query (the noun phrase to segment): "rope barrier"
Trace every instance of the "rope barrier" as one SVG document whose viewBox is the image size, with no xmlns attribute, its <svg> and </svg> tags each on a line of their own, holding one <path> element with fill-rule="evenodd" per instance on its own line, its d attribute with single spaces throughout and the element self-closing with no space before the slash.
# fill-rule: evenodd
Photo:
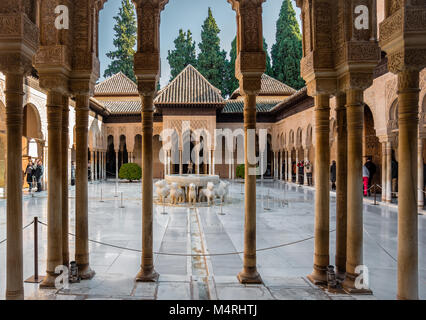
<svg viewBox="0 0 426 320">
<path fill-rule="evenodd" d="M 22 231 L 23 230 L 24 230 L 30 226 L 35 222 L 33 220 L 32 222 L 23 227 Z M 5 240 L 0 241 L 0 245 L 6 242 L 7 240 L 7 238 L 3 239 Z"/>
<path fill-rule="evenodd" d="M 244 250 L 239 252 L 220 253 L 214 254 L 191 254 L 175 253 L 157 252 L 153 252 L 153 254 L 158 255 L 168 256 L 191 257 L 207 257 L 224 256 L 237 255 L 244 254 Z M 288 246 L 293 245 L 304 242 L 314 239 L 314 236 L 312 236 L 307 238 L 299 240 L 278 245 L 265 248 L 257 249 L 256 252 L 260 252 L 267 251 Z M 142 253 L 142 250 L 124 247 L 106 243 L 96 240 L 88 239 L 88 241 L 94 243 L 115 248 L 123 250 L 135 252 Z M 40 220 L 39 223 L 47 227 L 48 225 Z M 68 234 L 76 238 L 78 237 L 74 234 L 70 233 Z M 331 230 L 330 233 L 337 231 L 335 230 Z"/>
</svg>

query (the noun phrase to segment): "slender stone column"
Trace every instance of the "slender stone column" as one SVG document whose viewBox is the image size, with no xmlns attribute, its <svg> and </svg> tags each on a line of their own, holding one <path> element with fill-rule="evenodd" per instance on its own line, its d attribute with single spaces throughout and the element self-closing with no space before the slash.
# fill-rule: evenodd
<svg viewBox="0 0 426 320">
<path fill-rule="evenodd" d="M 347 117 L 348 155 L 347 208 L 347 243 L 346 278 L 343 284 L 345 289 L 349 292 L 371 292 L 367 289 L 361 289 L 355 288 L 355 280 L 360 274 L 355 271 L 357 267 L 363 265 L 363 189 L 362 168 L 364 114 L 363 95 L 363 91 L 356 89 L 350 89 L 346 91 L 347 99 Z"/>
<path fill-rule="evenodd" d="M 316 187 L 315 202 L 315 238 L 314 263 L 313 272 L 307 278 L 315 284 L 322 284 L 327 283 L 327 267 L 329 264 L 329 204 L 330 195 L 329 180 L 330 173 L 329 169 L 330 161 L 329 133 L 330 129 L 330 118 L 329 95 L 325 94 L 315 95 L 315 131 L 316 135 L 315 174 Z"/>
<path fill-rule="evenodd" d="M 283 163 L 283 152 L 282 149 L 279 153 L 279 179 L 280 181 L 283 180 L 283 169 L 282 171 Z"/>
<path fill-rule="evenodd" d="M 387 156 L 386 154 L 387 150 L 386 146 L 386 142 L 383 142 L 381 143 L 382 147 L 382 168 L 381 173 L 382 179 L 381 200 L 383 203 L 386 202 L 387 182 L 386 176 L 387 174 Z"/>
<path fill-rule="evenodd" d="M 93 158 L 94 166 L 93 170 L 95 177 L 95 181 L 98 180 L 98 150 L 95 149 L 95 151 L 93 151 Z"/>
<path fill-rule="evenodd" d="M 183 151 L 181 150 L 179 150 L 179 174 L 182 175 L 183 173 L 183 153 L 182 155 Z M 169 170 L 170 172 L 170 169 Z"/>
<path fill-rule="evenodd" d="M 69 231 L 69 213 L 68 215 L 69 207 L 68 180 L 69 148 L 69 100 L 68 96 L 63 96 L 62 126 L 61 146 L 62 176 L 62 247 L 63 265 L 69 267 L 69 239 L 68 235 Z"/>
<path fill-rule="evenodd" d="M 309 149 L 306 147 L 304 151 L 304 159 L 305 165 L 309 159 L 308 160 L 309 154 Z M 304 172 L 304 185 L 307 186 L 309 185 L 308 180 L 306 169 L 305 167 Z"/>
<path fill-rule="evenodd" d="M 299 168 L 297 166 L 299 163 L 299 155 L 300 149 L 296 149 L 296 184 L 299 184 L 300 183 L 299 172 Z"/>
<path fill-rule="evenodd" d="M 94 180 L 94 162 L 95 164 L 94 159 L 94 151 L 92 150 L 90 150 L 91 154 L 90 152 L 91 158 L 90 156 L 91 168 L 91 182 L 95 181 Z"/>
<path fill-rule="evenodd" d="M 212 159 L 211 163 L 212 169 L 212 174 L 215 175 L 215 157 L 214 152 L 216 151 L 212 150 Z"/>
<path fill-rule="evenodd" d="M 255 137 L 256 123 L 256 96 L 247 94 L 244 97 L 244 115 L 245 147 L 245 216 L 244 239 L 244 251 L 243 270 L 238 274 L 238 278 L 241 283 L 261 283 L 262 281 L 257 269 L 256 262 L 256 173 L 256 163 L 248 157 L 255 155 L 255 139 L 249 139 L 249 131 L 251 137 Z"/>
<path fill-rule="evenodd" d="M 118 180 L 119 164 L 119 158 L 118 160 L 119 155 L 119 151 L 117 150 L 115 150 L 115 153 L 116 157 L 115 155 L 116 165 L 116 180 Z"/>
<path fill-rule="evenodd" d="M 89 259 L 89 250 L 88 235 L 89 231 L 88 224 L 88 133 L 89 111 L 89 95 L 77 95 L 76 98 L 76 183 L 75 216 L 76 224 L 75 222 L 76 232 L 75 257 L 79 270 L 79 274 L 82 279 L 91 279 L 96 273 L 90 268 Z"/>
<path fill-rule="evenodd" d="M 63 264 L 62 241 L 62 217 L 63 213 L 62 208 L 62 192 L 57 192 L 63 188 L 62 179 L 62 151 L 61 140 L 63 128 L 62 125 L 64 100 L 62 94 L 52 91 L 48 91 L 47 96 L 47 110 L 48 132 L 48 155 L 49 159 L 48 164 L 49 173 L 48 184 L 48 194 L 47 223 L 48 221 L 47 234 L 48 239 L 47 248 L 47 265 L 46 276 L 40 286 L 40 288 L 55 288 L 55 279 L 59 275 L 55 273 L 55 268 Z"/>
<path fill-rule="evenodd" d="M 288 182 L 292 182 L 292 150 L 288 151 L 288 163 L 287 167 L 288 171 Z"/>
<path fill-rule="evenodd" d="M 337 142 L 336 181 L 336 246 L 335 263 L 338 275 L 345 277 L 344 276 L 346 269 L 346 257 L 347 235 L 347 153 L 347 135 L 346 102 L 346 94 L 336 95 Z"/>
<path fill-rule="evenodd" d="M 398 190 L 398 285 L 397 298 L 402 300 L 409 299 L 418 299 L 418 224 L 417 191 L 417 174 L 418 126 L 419 78 L 419 72 L 415 71 L 403 71 L 398 74 L 399 128 L 399 140 L 398 151 L 399 155 Z"/>
<path fill-rule="evenodd" d="M 22 223 L 22 144 L 23 122 L 23 74 L 16 74 L 6 73 L 6 107 L 7 149 L 6 186 L 7 194 L 7 228 L 6 275 L 6 299 L 24 299 L 23 274 L 23 252 Z"/>
<path fill-rule="evenodd" d="M 153 282 L 157 281 L 159 274 L 154 270 L 153 249 L 153 169 L 153 153 L 152 149 L 153 145 L 153 115 L 154 111 L 153 102 L 153 95 L 144 95 L 142 98 L 142 197 L 144 201 L 142 201 L 142 261 L 141 268 L 136 277 L 136 281 L 149 282 Z"/>
<path fill-rule="evenodd" d="M 386 202 L 391 203 L 392 201 L 392 147 L 391 142 L 387 142 L 386 145 L 386 188 L 385 192 L 386 196 Z"/>
<path fill-rule="evenodd" d="M 418 165 L 417 163 L 418 169 L 418 205 L 419 209 L 423 209 L 424 205 L 424 169 L 423 148 L 423 139 L 419 137 L 418 144 Z"/>
</svg>

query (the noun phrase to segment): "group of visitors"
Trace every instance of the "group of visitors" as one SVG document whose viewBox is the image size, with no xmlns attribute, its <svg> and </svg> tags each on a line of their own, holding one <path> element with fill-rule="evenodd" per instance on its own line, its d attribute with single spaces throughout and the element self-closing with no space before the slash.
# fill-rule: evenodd
<svg viewBox="0 0 426 320">
<path fill-rule="evenodd" d="M 371 155 L 367 159 L 366 163 L 364 164 L 362 168 L 363 184 L 363 192 L 364 196 L 369 196 L 371 195 L 372 183 L 374 176 L 376 172 L 376 165 L 373 163 Z M 335 160 L 333 160 L 330 169 L 330 174 L 331 188 L 333 191 L 336 190 L 337 170 L 337 165 Z"/>
<path fill-rule="evenodd" d="M 295 178 L 298 174 L 298 181 L 300 185 L 303 185 L 305 181 L 305 174 L 306 172 L 307 185 L 312 186 L 312 177 L 313 167 L 309 160 L 305 161 L 301 160 L 296 163 L 297 162 L 293 162 L 292 172 Z"/>
<path fill-rule="evenodd" d="M 36 192 L 41 192 L 42 190 L 41 179 L 44 173 L 44 168 L 41 160 L 39 159 L 35 161 L 29 160 L 24 175 L 26 175 L 26 180 L 29 186 L 29 192 L 33 192 L 32 191 L 36 184 L 37 188 Z"/>
</svg>

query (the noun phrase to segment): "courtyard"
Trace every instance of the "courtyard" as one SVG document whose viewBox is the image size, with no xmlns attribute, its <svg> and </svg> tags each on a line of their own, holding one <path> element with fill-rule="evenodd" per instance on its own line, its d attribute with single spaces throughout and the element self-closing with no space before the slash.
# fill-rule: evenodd
<svg viewBox="0 0 426 320">
<path fill-rule="evenodd" d="M 89 247 L 91 267 L 97 272 L 92 280 L 81 281 L 61 290 L 42 290 L 35 284 L 25 283 L 25 299 L 71 300 L 92 299 L 224 300 L 228 299 L 257 300 L 275 299 L 279 300 L 380 299 L 395 299 L 397 290 L 397 209 L 384 205 L 376 206 L 364 203 L 364 264 L 368 267 L 370 284 L 374 296 L 360 295 L 331 294 L 312 285 L 306 277 L 312 270 L 312 259 L 314 252 L 314 189 L 277 181 L 266 180 L 257 182 L 257 266 L 263 281 L 261 285 L 241 285 L 236 276 L 241 270 L 243 263 L 242 255 L 244 240 L 244 189 L 241 181 L 232 181 L 228 199 L 221 209 L 219 200 L 211 207 L 202 206 L 195 208 L 154 205 L 154 265 L 160 276 L 158 283 L 135 283 L 135 276 L 140 268 L 141 256 L 141 184 L 119 182 L 117 191 L 114 181 L 89 183 Z M 23 202 L 24 226 L 30 224 L 36 215 L 42 223 L 47 223 L 47 192 L 33 195 L 25 193 Z M 419 292 L 421 300 L 426 298 L 426 217 L 419 214 Z M 33 224 L 24 230 L 24 280 L 33 275 Z M 39 274 L 45 274 L 47 251 L 47 226 L 39 224 Z M 335 196 L 332 192 L 330 207 L 330 264 L 334 264 L 335 240 Z M 0 299 L 5 299 L 6 242 L 0 243 Z M 70 233 L 74 233 L 75 217 L 75 187 L 71 187 L 69 203 L 70 221 Z M 0 202 L 0 241 L 4 239 L 6 232 L 6 202 L 3 198 Z M 74 256 L 75 238 L 70 234 L 70 258 Z"/>
</svg>

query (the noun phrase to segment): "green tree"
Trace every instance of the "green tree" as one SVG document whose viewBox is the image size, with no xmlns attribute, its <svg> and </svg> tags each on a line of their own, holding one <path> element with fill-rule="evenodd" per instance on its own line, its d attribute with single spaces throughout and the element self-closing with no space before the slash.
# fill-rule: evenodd
<svg viewBox="0 0 426 320">
<path fill-rule="evenodd" d="M 300 62 L 302 58 L 302 38 L 299 25 L 296 16 L 291 0 L 284 0 L 280 12 L 279 18 L 277 22 L 276 41 L 272 48 L 272 65 L 274 77 L 279 80 L 296 89 L 301 88 L 306 84 L 300 75 Z"/>
<path fill-rule="evenodd" d="M 171 69 L 171 77 L 170 81 L 174 79 L 185 67 L 191 64 L 195 67 L 197 62 L 195 46 L 195 41 L 193 41 L 191 31 L 184 32 L 180 28 L 178 37 L 174 41 L 175 49 L 171 51 L 169 49 L 167 58 Z"/>
<path fill-rule="evenodd" d="M 135 47 L 137 39 L 137 26 L 134 6 L 130 0 L 121 0 L 121 7 L 117 16 L 114 17 L 116 23 L 114 27 L 115 34 L 113 43 L 116 48 L 117 49 L 106 54 L 107 57 L 112 60 L 108 67 L 104 73 L 104 77 L 109 77 L 121 71 L 127 76 L 134 81 L 137 81 L 134 72 L 134 62 L 133 57 L 135 53 Z"/>
<path fill-rule="evenodd" d="M 228 66 L 227 86 L 228 94 L 231 95 L 239 86 L 239 82 L 237 78 L 235 76 L 235 66 L 237 55 L 237 51 L 236 44 L 237 40 L 236 37 L 235 37 L 231 44 L 230 59 Z M 273 74 L 271 64 L 271 59 L 268 51 L 268 47 L 265 38 L 264 41 L 264 49 L 266 53 L 266 67 L 265 74 L 270 75 L 268 76 L 273 76 Z"/>
<path fill-rule="evenodd" d="M 220 49 L 220 40 L 218 35 L 220 31 L 212 14 L 211 7 L 208 11 L 208 16 L 202 27 L 201 38 L 201 43 L 199 45 L 200 52 L 198 56 L 197 67 L 199 72 L 213 85 L 222 91 L 222 95 L 225 97 L 228 91 L 226 87 L 227 67 L 226 51 Z"/>
</svg>

